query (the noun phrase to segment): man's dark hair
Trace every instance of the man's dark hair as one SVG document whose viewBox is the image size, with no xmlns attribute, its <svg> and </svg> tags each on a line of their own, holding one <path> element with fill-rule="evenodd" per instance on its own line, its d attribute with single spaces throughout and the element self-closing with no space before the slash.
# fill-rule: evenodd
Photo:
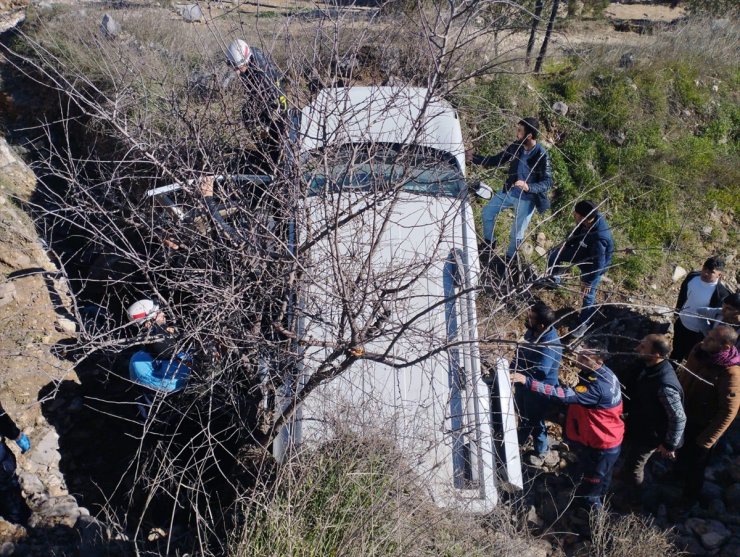
<svg viewBox="0 0 740 557">
<path fill-rule="evenodd" d="M 543 325 L 547 330 L 556 320 L 556 316 L 554 311 L 545 302 L 539 301 L 530 307 L 530 310 L 534 315 L 537 325 Z"/>
<path fill-rule="evenodd" d="M 711 271 L 723 271 L 725 268 L 725 260 L 720 256 L 712 256 L 705 261 L 702 268 Z"/>
<path fill-rule="evenodd" d="M 528 117 L 519 121 L 518 124 L 523 126 L 525 130 L 526 134 L 531 134 L 533 139 L 537 139 L 539 131 L 540 125 L 539 120 L 534 117 Z"/>
<path fill-rule="evenodd" d="M 653 354 L 656 354 L 662 358 L 667 358 L 671 351 L 671 347 L 668 341 L 665 336 L 661 335 L 650 335 L 649 338 L 651 342 L 650 349 Z"/>
<path fill-rule="evenodd" d="M 593 218 L 596 216 L 596 212 L 597 206 L 593 201 L 587 200 L 584 200 L 577 202 L 573 210 L 580 215 L 587 218 Z"/>
<path fill-rule="evenodd" d="M 740 292 L 736 292 L 725 297 L 722 301 L 723 304 L 726 304 L 735 309 L 740 310 Z"/>
</svg>

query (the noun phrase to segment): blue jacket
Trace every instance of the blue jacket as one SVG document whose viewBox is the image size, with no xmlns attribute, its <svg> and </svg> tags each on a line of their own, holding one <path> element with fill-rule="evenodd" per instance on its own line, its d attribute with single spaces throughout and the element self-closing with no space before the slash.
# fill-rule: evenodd
<svg viewBox="0 0 740 557">
<path fill-rule="evenodd" d="M 533 202 L 539 213 L 545 212 L 551 206 L 548 193 L 552 186 L 552 170 L 550 158 L 548 152 L 541 144 L 537 143 L 527 159 L 530 170 L 530 177 L 526 181 L 530 191 L 522 192 L 522 198 Z M 493 156 L 485 156 L 475 155 L 472 162 L 487 168 L 496 168 L 509 161 L 508 175 L 504 185 L 503 191 L 509 191 L 518 178 L 519 156 L 523 153 L 524 148 L 521 142 L 515 142 L 499 153 Z"/>
<path fill-rule="evenodd" d="M 565 243 L 568 250 L 575 254 L 571 261 L 578 266 L 581 272 L 581 282 L 589 284 L 605 273 L 611 263 L 614 250 L 613 237 L 609 226 L 602 215 L 597 212 L 593 223 L 589 224 L 584 221 L 575 229 Z"/>
<path fill-rule="evenodd" d="M 562 357 L 562 345 L 555 327 L 551 327 L 539 336 L 534 330 L 528 329 L 524 338 L 526 344 L 519 347 L 515 358 L 511 365 L 511 369 L 546 384 L 553 385 L 558 385 L 559 381 L 558 373 Z"/>
<path fill-rule="evenodd" d="M 180 353 L 170 359 L 155 359 L 147 351 L 139 351 L 133 354 L 129 362 L 129 374 L 132 381 L 140 385 L 159 392 L 169 393 L 181 390 L 187 383 L 190 373 L 190 358 L 184 353 Z"/>
</svg>

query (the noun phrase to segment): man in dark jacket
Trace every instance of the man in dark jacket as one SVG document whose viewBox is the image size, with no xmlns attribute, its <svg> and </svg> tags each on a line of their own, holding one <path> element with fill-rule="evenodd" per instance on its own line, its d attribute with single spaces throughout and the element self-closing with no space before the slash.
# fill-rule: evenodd
<svg viewBox="0 0 740 557">
<path fill-rule="evenodd" d="M 26 435 L 20 431 L 12 419 L 4 410 L 0 403 L 0 516 L 9 522 L 21 524 L 27 520 L 29 514 L 28 509 L 22 496 L 21 489 L 16 474 L 16 462 L 15 457 L 5 443 L 5 438 L 14 440 L 24 454 L 31 448 L 30 441 Z"/>
<path fill-rule="evenodd" d="M 624 435 L 624 423 L 621 418 L 622 410 L 621 386 L 616 376 L 604 363 L 605 349 L 592 341 L 578 352 L 576 363 L 581 370 L 578 384 L 573 388 L 548 385 L 518 373 L 511 374 L 512 382 L 522 384 L 531 392 L 560 401 L 568 406 L 566 417 L 565 435 L 571 446 L 579 455 L 581 482 L 578 493 L 590 507 L 601 507 L 612 476 L 613 469 L 619 455 Z"/>
<path fill-rule="evenodd" d="M 614 244 L 610 227 L 593 202 L 584 200 L 575 204 L 574 215 L 576 227 L 564 243 L 552 249 L 548 257 L 548 267 L 556 283 L 560 281 L 559 275 L 564 271 L 563 263 L 574 264 L 580 269 L 582 307 L 579 317 L 579 326 L 572 334 L 582 336 L 595 310 L 596 293 L 598 286 L 611 263 L 614 250 Z"/>
<path fill-rule="evenodd" d="M 243 39 L 237 39 L 230 44 L 226 53 L 228 63 L 234 71 L 234 75 L 239 76 L 247 94 L 247 100 L 242 109 L 243 120 L 246 128 L 255 133 L 259 140 L 262 153 L 266 160 L 262 170 L 268 174 L 273 174 L 283 152 L 287 130 L 288 116 L 287 102 L 280 73 L 277 67 L 270 57 L 259 48 L 249 46 Z"/>
<path fill-rule="evenodd" d="M 673 349 L 671 359 L 679 363 L 686 358 L 694 346 L 704 338 L 704 331 L 706 327 L 705 319 L 700 313 L 701 308 L 721 308 L 723 300 L 729 295 L 729 291 L 721 282 L 722 275 L 725 267 L 725 261 L 720 257 L 714 256 L 707 259 L 700 271 L 694 271 L 688 274 L 681 285 L 676 305 L 677 318 L 674 324 Z"/>
<path fill-rule="evenodd" d="M 562 347 L 557 331 L 553 325 L 557 317 L 552 309 L 543 302 L 537 302 L 529 309 L 527 319 L 527 330 L 524 337 L 525 343 L 518 348 L 516 356 L 511 365 L 511 370 L 551 386 L 557 386 L 559 382 L 558 374 L 562 356 Z M 531 434 L 533 437 L 535 454 L 531 455 L 530 464 L 541 467 L 549 450 L 547 431 L 543 419 L 549 405 L 548 400 L 521 387 L 516 390 L 516 401 L 520 416 L 518 432 L 520 444 L 525 443 Z"/>
<path fill-rule="evenodd" d="M 636 486 L 642 486 L 644 479 L 644 472 L 648 461 L 655 452 L 666 458 L 673 459 L 681 442 L 686 421 L 686 417 L 683 408 L 683 391 L 673 367 L 667 359 L 670 349 L 667 339 L 661 335 L 648 335 L 639 342 L 636 351 L 641 362 L 631 394 L 631 400 L 627 429 L 630 445 L 625 461 L 625 469 Z"/>
<path fill-rule="evenodd" d="M 483 242 L 480 247 L 482 259 L 489 258 L 495 246 L 494 230 L 497 217 L 504 208 L 515 208 L 515 216 L 510 235 L 510 240 L 506 255 L 509 259 L 513 258 L 519 245 L 523 240 L 535 209 L 542 214 L 550 207 L 548 193 L 552 186 L 552 172 L 550 158 L 546 149 L 537 142 L 540 125 L 536 118 L 529 117 L 520 121 L 517 126 L 517 140 L 495 156 L 473 155 L 472 162 L 488 168 L 496 168 L 505 163 L 509 163 L 508 174 L 503 189 L 492 198 L 484 208 L 482 213 L 483 231 Z"/>
</svg>

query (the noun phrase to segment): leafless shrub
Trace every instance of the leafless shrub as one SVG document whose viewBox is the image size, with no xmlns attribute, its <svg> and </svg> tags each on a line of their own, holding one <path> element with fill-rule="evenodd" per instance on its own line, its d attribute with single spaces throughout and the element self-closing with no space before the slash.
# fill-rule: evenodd
<svg viewBox="0 0 740 557">
<path fill-rule="evenodd" d="M 330 174 L 338 159 L 373 164 L 385 147 L 370 145 L 367 153 L 328 146 L 312 158 L 301 157 L 289 139 L 290 123 L 282 131 L 279 158 L 262 129 L 242 125 L 244 93 L 239 80 L 229 85 L 220 52 L 238 35 L 273 52 L 290 79 L 288 101 L 294 110 L 312 97 L 309 82 L 316 77 L 319 86 L 366 84 L 399 75 L 404 83 L 428 87 L 421 115 L 434 97 L 443 97 L 471 77 L 494 71 L 499 59 L 470 66 L 477 47 L 497 27 L 475 25 L 476 16 L 495 2 L 445 4 L 419 10 L 398 20 L 359 25 L 342 14 L 328 13 L 307 23 L 289 18 L 258 26 L 240 16 L 211 21 L 201 28 L 170 20 L 164 10 L 148 8 L 119 16 L 124 31 L 117 40 L 104 39 L 96 30 L 101 13 L 69 11 L 35 22 L 12 57 L 19 70 L 60 96 L 62 109 L 54 123 L 43 126 L 50 155 L 37 166 L 47 184 L 39 189 L 39 223 L 53 247 L 65 244 L 72 255 L 62 259 L 76 290 L 75 311 L 81 326 L 79 364 L 92 353 L 113 353 L 139 344 L 142 338 L 121 311 L 137 298 L 150 297 L 159 303 L 178 332 L 176 348 L 194 355 L 191 384 L 176 397 L 156 396 L 131 471 L 137 485 L 121 484 L 132 506 L 148 507 L 160 496 L 193 511 L 200 553 L 220 552 L 218 529 L 228 527 L 223 516 L 233 517 L 228 503 L 243 489 L 231 470 L 240 468 L 236 454 L 244 446 L 268 447 L 279 428 L 310 390 L 344 373 L 358 362 L 381 362 L 395 369 L 444 353 L 450 341 L 425 323 L 425 312 L 410 311 L 411 288 L 436 261 L 450 214 L 439 214 L 438 236 L 425 239 L 434 251 L 414 253 L 413 261 L 376 268 L 369 257 L 409 177 L 416 155 L 400 148 L 392 153 L 392 164 L 405 169 L 381 188 L 369 189 L 363 206 L 325 203 L 325 225 L 311 230 L 306 181 L 323 172 L 328 187 L 342 190 L 343 178 Z M 430 547 L 453 547 L 451 554 L 476 554 L 474 539 L 490 549 L 500 543 L 484 532 L 462 540 L 452 528 L 436 531 L 434 524 L 449 524 L 452 518 L 410 494 L 414 485 L 396 457 L 382 459 L 377 477 L 371 451 L 358 449 L 347 457 L 343 452 L 326 498 L 333 513 L 324 524 L 284 531 L 280 519 L 295 507 L 313 511 L 311 498 L 290 500 L 292 486 L 311 493 L 311 474 L 325 474 L 326 470 L 290 466 L 282 472 L 269 502 L 256 499 L 247 506 L 298 545 L 308 531 L 331 543 L 366 549 L 381 545 L 408 556 L 418 530 L 425 531 Z M 347 520 L 344 494 L 355 494 L 358 477 L 371 480 L 357 496 L 368 500 L 383 528 Z M 286 386 L 296 383 L 297 364 L 306 358 L 315 373 L 281 413 L 274 403 Z M 340 258 L 341 236 L 375 219 L 355 258 Z M 328 286 L 324 306 L 304 307 L 296 303 L 296 290 Z M 328 307 L 333 313 L 329 336 L 299 332 L 301 318 L 319 323 Z M 147 190 L 172 182 L 183 186 L 171 194 L 176 211 L 144 194 Z M 215 184 L 203 178 L 257 173 L 271 175 L 269 186 L 226 179 Z M 425 341 L 413 347 L 400 342 L 409 329 Z M 337 537 L 329 520 L 340 518 L 347 529 Z M 124 525 L 139 540 L 144 526 L 140 522 Z M 258 535 L 247 522 L 240 544 Z M 385 519 L 402 511 L 409 519 L 395 524 Z M 270 100 L 246 98 L 246 107 L 263 106 Z M 293 227 L 309 229 L 311 234 L 296 241 Z M 289 501 L 273 516 L 267 503 Z M 373 343 L 390 342 L 391 349 L 372 351 Z M 93 260 L 75 277 L 84 254 Z M 326 252 L 318 258 L 315 247 L 323 241 Z M 369 216 L 376 203 L 389 209 Z M 90 305 L 99 309 L 95 319 L 88 319 Z M 403 319 L 389 320 L 389 308 Z M 411 135 L 422 133 L 420 121 Z"/>
<path fill-rule="evenodd" d="M 655 526 L 651 518 L 630 514 L 622 516 L 611 515 L 606 509 L 592 512 L 590 516 L 591 538 L 591 549 L 589 555 L 596 557 L 651 557 L 657 555 L 672 557 L 682 554 L 675 547 L 670 539 L 671 533 Z"/>
</svg>

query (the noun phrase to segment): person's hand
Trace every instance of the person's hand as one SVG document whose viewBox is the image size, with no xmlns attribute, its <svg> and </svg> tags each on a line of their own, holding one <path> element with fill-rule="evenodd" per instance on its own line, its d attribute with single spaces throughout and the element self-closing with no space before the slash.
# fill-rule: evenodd
<svg viewBox="0 0 740 557">
<path fill-rule="evenodd" d="M 31 448 L 31 444 L 30 440 L 25 433 L 21 432 L 19 436 L 15 441 L 22 453 L 26 453 Z"/>
<path fill-rule="evenodd" d="M 474 155 L 473 150 L 471 147 L 467 147 L 466 149 L 465 147 L 465 160 L 468 164 L 472 163 L 473 157 Z"/>
<path fill-rule="evenodd" d="M 526 382 L 526 376 L 520 373 L 511 373 L 510 378 L 511 382 L 515 384 L 518 383 L 525 384 Z"/>
<path fill-rule="evenodd" d="M 588 294 L 591 288 L 590 284 L 581 283 L 580 288 L 580 297 L 583 298 Z"/>
<path fill-rule="evenodd" d="M 661 456 L 668 459 L 675 460 L 676 456 L 675 451 L 668 450 L 668 449 L 661 444 L 661 445 L 658 446 L 656 450 L 660 456 Z"/>
<path fill-rule="evenodd" d="M 529 187 L 527 183 L 525 181 L 521 180 L 517 180 L 513 185 L 513 187 L 516 187 L 521 189 L 525 192 L 529 191 Z"/>
<path fill-rule="evenodd" d="M 203 176 L 198 179 L 198 187 L 205 198 L 206 197 L 213 197 L 214 193 L 215 176 Z"/>
</svg>

